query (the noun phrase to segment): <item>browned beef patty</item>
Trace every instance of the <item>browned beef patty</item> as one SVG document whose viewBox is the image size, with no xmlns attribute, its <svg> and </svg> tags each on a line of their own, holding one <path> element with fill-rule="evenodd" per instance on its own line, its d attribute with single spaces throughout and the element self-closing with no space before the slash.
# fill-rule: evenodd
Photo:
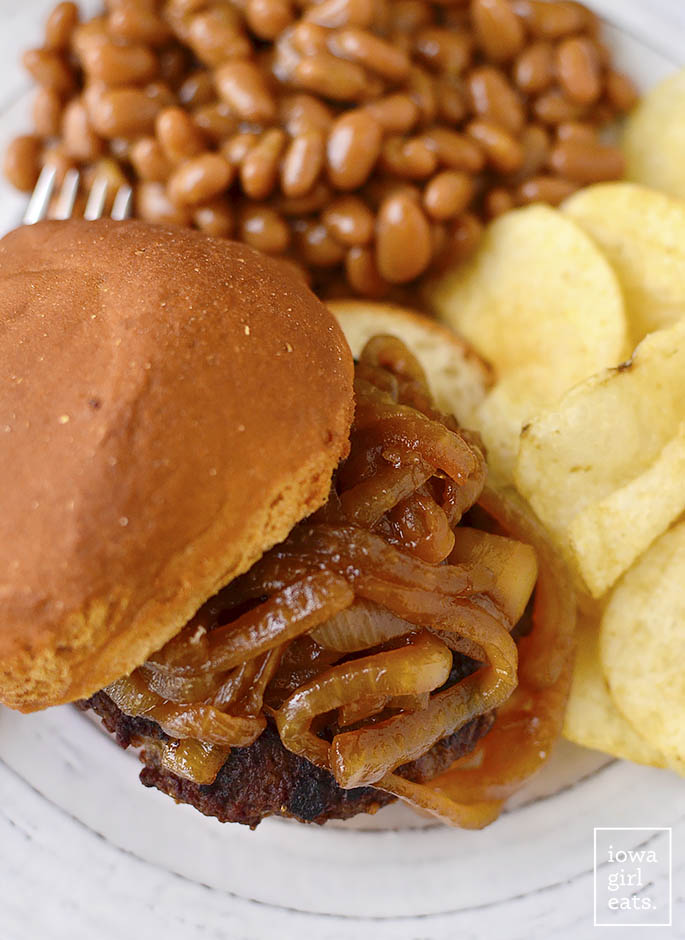
<svg viewBox="0 0 685 940">
<path fill-rule="evenodd" d="M 346 790 L 339 787 L 331 774 L 285 749 L 274 726 L 270 723 L 257 741 L 248 747 L 233 749 L 212 785 L 199 785 L 169 772 L 158 763 L 156 747 L 145 745 L 168 738 L 154 721 L 126 716 L 104 692 L 100 692 L 79 705 L 84 709 L 92 709 L 101 717 L 104 725 L 122 747 L 134 746 L 142 747 L 141 758 L 145 765 L 139 777 L 146 787 L 155 787 L 180 802 L 191 804 L 204 814 L 225 822 L 236 822 L 256 827 L 262 819 L 270 815 L 289 816 L 304 822 L 324 823 L 329 819 L 345 819 L 363 812 L 372 812 L 395 799 L 389 794 L 369 786 Z M 472 750 L 477 742 L 490 728 L 494 720 L 493 713 L 475 719 L 456 732 L 437 743 L 421 758 L 400 768 L 397 772 L 413 781 L 424 782 L 444 771 L 452 762 Z"/>
</svg>

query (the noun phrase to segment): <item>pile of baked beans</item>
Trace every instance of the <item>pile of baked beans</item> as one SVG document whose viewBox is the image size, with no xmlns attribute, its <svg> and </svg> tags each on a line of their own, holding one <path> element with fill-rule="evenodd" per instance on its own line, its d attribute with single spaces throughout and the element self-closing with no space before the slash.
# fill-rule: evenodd
<svg viewBox="0 0 685 940">
<path fill-rule="evenodd" d="M 442 269 L 466 257 L 478 242 L 483 222 L 519 205 L 540 201 L 557 204 L 579 186 L 623 175 L 621 152 L 602 141 L 600 130 L 634 105 L 636 93 L 628 78 L 614 70 L 595 15 L 579 3 L 526 0 L 114 0 L 107 0 L 104 14 L 83 23 L 73 2 L 60 2 L 48 19 L 43 47 L 24 53 L 24 64 L 39 86 L 33 105 L 35 133 L 15 139 L 5 155 L 5 174 L 18 189 L 31 190 L 43 164 L 55 164 L 60 178 L 71 166 L 81 168 L 87 186 L 98 173 L 108 175 L 111 194 L 124 177 L 135 185 L 135 215 L 151 221 L 191 225 L 216 235 L 238 238 L 270 254 L 288 257 L 326 294 L 355 292 L 368 297 L 386 296 L 431 270 Z"/>
</svg>

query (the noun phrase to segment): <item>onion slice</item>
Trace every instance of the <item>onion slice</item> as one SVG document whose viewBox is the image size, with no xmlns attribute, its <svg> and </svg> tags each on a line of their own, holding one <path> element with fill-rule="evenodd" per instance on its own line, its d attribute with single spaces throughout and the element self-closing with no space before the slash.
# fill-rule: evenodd
<svg viewBox="0 0 685 940">
<path fill-rule="evenodd" d="M 172 740 L 164 744 L 161 750 L 161 763 L 170 772 L 199 784 L 207 785 L 214 783 L 219 771 L 228 758 L 231 749 L 193 739 Z"/>
<path fill-rule="evenodd" d="M 266 726 L 265 717 L 240 717 L 228 715 L 209 705 L 160 705 L 148 712 L 147 716 L 157 722 L 168 735 L 177 738 L 195 738 L 201 741 L 226 747 L 244 747 L 254 743 Z"/>
<path fill-rule="evenodd" d="M 324 624 L 312 631 L 310 635 L 313 640 L 322 646 L 345 653 L 355 652 L 376 646 L 395 638 L 415 631 L 415 627 L 409 622 L 378 605 L 368 601 L 358 600 L 349 607 L 341 611 Z"/>
<path fill-rule="evenodd" d="M 398 797 L 404 802 L 416 809 L 428 813 L 444 823 L 458 828 L 476 830 L 483 829 L 497 819 L 501 810 L 502 803 L 497 801 L 479 803 L 467 805 L 459 804 L 439 791 L 433 790 L 424 784 L 415 783 L 395 774 L 389 774 L 375 784 L 376 788 L 384 790 Z"/>
</svg>

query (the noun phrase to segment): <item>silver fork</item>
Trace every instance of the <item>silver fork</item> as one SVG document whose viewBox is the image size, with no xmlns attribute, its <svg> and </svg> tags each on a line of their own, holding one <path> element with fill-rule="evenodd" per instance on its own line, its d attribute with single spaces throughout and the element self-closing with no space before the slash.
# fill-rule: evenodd
<svg viewBox="0 0 685 940">
<path fill-rule="evenodd" d="M 57 167 L 46 165 L 41 172 L 23 217 L 23 224 L 33 224 L 46 218 L 56 186 Z M 49 216 L 54 219 L 63 220 L 71 218 L 80 183 L 80 174 L 76 169 L 70 169 L 66 173 L 58 195 L 54 210 Z M 109 180 L 103 176 L 96 176 L 89 193 L 83 217 L 87 220 L 96 220 L 104 215 L 109 186 Z M 132 210 L 132 188 L 127 184 L 123 184 L 116 192 L 110 216 L 114 220 L 123 220 L 130 217 Z"/>
</svg>

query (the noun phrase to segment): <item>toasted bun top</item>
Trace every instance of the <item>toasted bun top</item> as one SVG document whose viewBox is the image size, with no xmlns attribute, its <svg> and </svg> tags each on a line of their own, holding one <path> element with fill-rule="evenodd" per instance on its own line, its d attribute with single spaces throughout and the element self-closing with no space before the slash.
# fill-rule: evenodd
<svg viewBox="0 0 685 940">
<path fill-rule="evenodd" d="M 333 469 L 346 453 L 353 406 L 351 353 L 334 318 L 292 271 L 249 248 L 189 231 L 138 222 L 46 222 L 14 231 L 0 243 L 0 702 L 28 711 L 87 696 L 135 667 L 178 632 L 206 599 L 252 564 L 327 498 Z"/>
</svg>

